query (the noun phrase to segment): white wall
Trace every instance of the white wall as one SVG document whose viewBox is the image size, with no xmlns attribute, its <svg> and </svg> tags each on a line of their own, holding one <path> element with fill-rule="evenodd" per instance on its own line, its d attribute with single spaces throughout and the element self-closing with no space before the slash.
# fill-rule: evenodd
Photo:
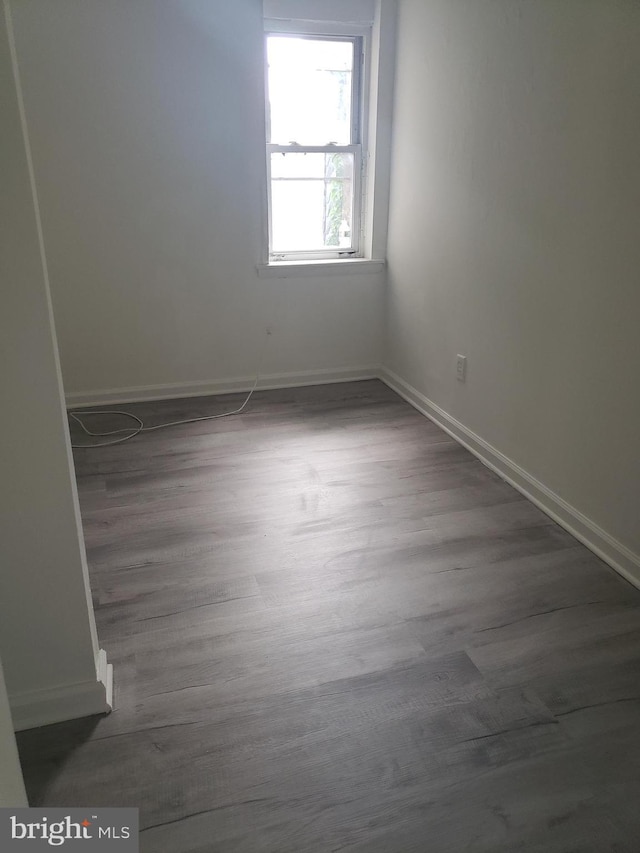
<svg viewBox="0 0 640 853">
<path fill-rule="evenodd" d="M 14 733 L 14 728 L 9 705 L 1 662 L 0 660 L 0 808 L 15 807 L 23 807 L 28 805 Z"/>
<path fill-rule="evenodd" d="M 263 0 L 264 18 L 296 20 L 342 22 L 365 24 L 372 24 L 375 18 L 376 10 L 376 0 Z"/>
<path fill-rule="evenodd" d="M 0 652 L 16 727 L 27 727 L 107 709 L 105 688 L 97 679 L 96 660 L 98 649 L 65 418 L 54 330 L 30 176 L 11 59 L 9 35 L 3 12 L 0 16 L 0 161 L 3 165 L 0 174 L 0 390 L 2 402 L 0 453 L 0 515 L 2 522 L 0 546 Z"/>
<path fill-rule="evenodd" d="M 400 7 L 389 255 L 388 366 L 408 384 L 528 472 L 637 556 L 640 552 L 640 333 L 640 242 L 637 223 L 640 206 L 640 5 L 626 0 L 428 0 L 401 0 Z M 468 379 L 464 385 L 455 380 L 455 353 L 468 356 Z"/>
<path fill-rule="evenodd" d="M 274 327 L 263 372 L 273 374 L 347 370 L 380 363 L 384 274 L 294 279 L 258 279 L 263 209 L 264 116 L 262 3 L 258 0 L 135 0 L 55 0 L 22 0 L 13 3 L 18 51 L 30 127 L 65 386 L 71 394 L 154 385 L 185 386 L 253 376 L 267 325 Z"/>
</svg>

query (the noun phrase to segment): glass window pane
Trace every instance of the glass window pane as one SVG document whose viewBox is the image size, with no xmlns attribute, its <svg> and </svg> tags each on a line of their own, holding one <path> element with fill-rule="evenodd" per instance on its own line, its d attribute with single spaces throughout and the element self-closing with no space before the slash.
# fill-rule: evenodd
<svg viewBox="0 0 640 853">
<path fill-rule="evenodd" d="M 271 154 L 271 202 L 272 252 L 308 251 L 328 249 L 348 251 L 352 245 L 353 195 L 353 175 L 354 155 L 349 153 L 286 153 Z"/>
<path fill-rule="evenodd" d="M 268 80 L 271 134 L 269 141 L 280 144 L 288 144 L 293 141 L 308 145 L 324 145 L 330 143 L 351 144 L 352 81 L 354 54 L 353 41 L 327 40 L 280 36 L 269 36 L 267 40 Z"/>
</svg>

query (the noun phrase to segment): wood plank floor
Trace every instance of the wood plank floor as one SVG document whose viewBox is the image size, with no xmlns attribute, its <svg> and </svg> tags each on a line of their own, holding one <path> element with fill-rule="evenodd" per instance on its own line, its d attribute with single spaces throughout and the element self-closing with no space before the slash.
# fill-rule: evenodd
<svg viewBox="0 0 640 853">
<path fill-rule="evenodd" d="M 100 640 L 114 665 L 116 710 L 110 715 L 21 733 L 19 742 L 31 803 L 55 806 L 139 806 L 142 850 L 148 853 L 387 853 L 638 852 L 640 842 L 640 594 L 446 435 L 377 381 L 258 393 L 242 416 L 146 434 L 112 448 L 76 452 L 77 473 Z M 239 400 L 232 396 L 129 406 L 151 422 L 222 411 Z"/>
</svg>

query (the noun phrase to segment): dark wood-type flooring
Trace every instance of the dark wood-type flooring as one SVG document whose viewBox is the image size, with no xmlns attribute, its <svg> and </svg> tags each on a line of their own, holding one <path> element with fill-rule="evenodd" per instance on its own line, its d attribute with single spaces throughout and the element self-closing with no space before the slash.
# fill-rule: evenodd
<svg viewBox="0 0 640 853">
<path fill-rule="evenodd" d="M 77 473 L 100 640 L 114 666 L 116 709 L 110 716 L 62 724 L 20 734 L 21 755 L 32 804 L 58 806 L 140 806 L 141 849 L 147 853 L 330 853 L 463 853 L 640 851 L 640 594 L 461 447 L 378 381 L 257 393 L 242 416 L 146 434 L 113 448 L 76 452 Z M 151 421 L 220 412 L 241 398 L 233 396 L 128 406 Z"/>
</svg>

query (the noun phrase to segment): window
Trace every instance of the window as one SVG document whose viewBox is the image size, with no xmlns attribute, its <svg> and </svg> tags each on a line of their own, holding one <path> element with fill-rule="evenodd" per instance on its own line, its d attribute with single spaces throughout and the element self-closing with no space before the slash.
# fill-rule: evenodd
<svg viewBox="0 0 640 853">
<path fill-rule="evenodd" d="M 292 33 L 268 33 L 266 37 L 267 70 L 267 145 L 269 261 L 287 261 L 357 257 L 361 255 L 362 175 L 362 37 Z"/>
</svg>

